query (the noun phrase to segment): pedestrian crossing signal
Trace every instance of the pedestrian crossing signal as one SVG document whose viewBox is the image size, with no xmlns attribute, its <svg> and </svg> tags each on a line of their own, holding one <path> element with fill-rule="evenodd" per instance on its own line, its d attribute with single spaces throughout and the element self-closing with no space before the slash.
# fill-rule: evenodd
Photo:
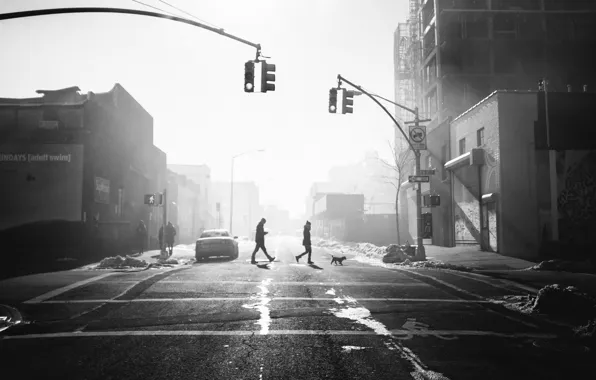
<svg viewBox="0 0 596 380">
<path fill-rule="evenodd" d="M 145 204 L 152 206 L 156 205 L 156 198 L 155 194 L 145 194 L 144 201 Z"/>
</svg>

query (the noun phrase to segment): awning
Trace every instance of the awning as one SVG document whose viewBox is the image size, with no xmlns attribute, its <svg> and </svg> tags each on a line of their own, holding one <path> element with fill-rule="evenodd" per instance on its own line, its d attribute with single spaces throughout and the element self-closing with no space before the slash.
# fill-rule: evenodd
<svg viewBox="0 0 596 380">
<path fill-rule="evenodd" d="M 458 169 L 462 167 L 474 165 L 484 165 L 484 159 L 485 155 L 484 153 L 484 149 L 480 148 L 475 148 L 468 152 L 463 154 L 445 163 L 444 168 L 452 171 Z"/>
</svg>

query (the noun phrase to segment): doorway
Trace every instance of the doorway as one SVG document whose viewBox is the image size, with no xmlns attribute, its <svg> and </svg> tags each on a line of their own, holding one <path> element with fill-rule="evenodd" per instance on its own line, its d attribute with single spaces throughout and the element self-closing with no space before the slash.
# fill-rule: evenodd
<svg viewBox="0 0 596 380">
<path fill-rule="evenodd" d="M 498 252 L 498 235 L 497 212 L 497 208 L 496 201 L 493 199 L 483 202 L 482 207 L 482 213 L 483 217 L 482 224 L 482 237 L 481 246 L 482 248 L 492 252 Z"/>
</svg>

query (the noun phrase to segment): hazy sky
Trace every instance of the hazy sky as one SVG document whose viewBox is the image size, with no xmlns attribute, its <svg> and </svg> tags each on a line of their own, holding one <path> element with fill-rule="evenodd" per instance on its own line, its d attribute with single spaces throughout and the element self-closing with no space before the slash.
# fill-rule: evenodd
<svg viewBox="0 0 596 380">
<path fill-rule="evenodd" d="M 313 181 L 325 181 L 331 166 L 361 161 L 368 150 L 378 150 L 382 157 L 388 155 L 387 141 L 393 137 L 392 121 L 368 98 L 356 96 L 353 115 L 332 115 L 327 112 L 329 89 L 337 84 L 338 73 L 367 89 L 389 98 L 393 98 L 393 31 L 406 18 L 407 0 L 166 0 L 171 4 L 232 34 L 261 45 L 268 62 L 276 64 L 276 92 L 246 94 L 243 90 L 244 62 L 255 58 L 255 49 L 206 30 L 167 20 L 132 15 L 84 14 L 42 16 L 0 22 L 0 97 L 33 97 L 36 89 L 55 89 L 77 85 L 84 91 L 105 92 L 119 82 L 153 116 L 155 144 L 167 153 L 168 163 L 209 165 L 214 180 L 229 180 L 231 157 L 247 150 L 266 149 L 266 153 L 254 153 L 236 159 L 235 180 L 255 180 L 260 188 L 262 203 L 285 207 L 296 217 L 304 212 L 304 200 Z M 0 0 L 0 13 L 47 8 L 83 6 L 116 7 L 157 11 L 130 0 Z M 190 18 L 158 0 L 141 0 L 147 4 Z"/>
</svg>

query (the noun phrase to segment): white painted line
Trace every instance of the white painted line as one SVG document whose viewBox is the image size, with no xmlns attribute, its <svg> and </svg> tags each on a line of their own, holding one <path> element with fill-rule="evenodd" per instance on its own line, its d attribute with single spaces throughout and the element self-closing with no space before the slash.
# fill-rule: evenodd
<svg viewBox="0 0 596 380">
<path fill-rule="evenodd" d="M 114 271 L 109 273 L 105 273 L 101 275 L 84 280 L 77 282 L 49 292 L 24 302 L 26 304 L 36 304 L 57 296 L 71 290 L 101 279 L 114 274 Z"/>
<path fill-rule="evenodd" d="M 7 336 L 3 336 L 0 340 L 38 339 L 49 338 L 98 337 L 139 336 L 247 336 L 258 335 L 256 331 L 199 331 L 177 330 L 155 331 L 141 330 L 131 331 L 89 331 L 36 334 Z M 516 339 L 524 338 L 541 339 L 554 339 L 558 336 L 554 334 L 506 333 L 487 331 L 465 330 L 429 330 L 421 331 L 399 330 L 390 330 L 391 334 L 397 338 L 401 336 L 432 336 L 436 335 L 447 336 L 491 336 Z M 383 337 L 372 331 L 338 330 L 270 330 L 267 335 L 338 335 L 361 336 L 374 336 Z"/>
<path fill-rule="evenodd" d="M 479 274 L 469 273 L 464 273 L 460 271 L 448 270 L 451 273 L 458 276 L 468 278 L 472 280 L 476 281 L 501 289 L 507 290 L 511 290 L 510 286 L 516 288 L 532 293 L 538 293 L 538 289 L 520 284 L 516 283 L 513 281 L 502 279 L 495 279 L 489 276 Z M 500 285 L 505 284 L 507 285 Z"/>
<path fill-rule="evenodd" d="M 203 298 L 139 298 L 127 300 L 107 299 L 70 300 L 53 300 L 45 301 L 44 304 L 94 303 L 122 303 L 145 302 L 195 302 L 199 301 L 208 302 L 233 301 L 254 301 L 254 298 L 248 297 L 218 297 L 210 298 L 207 297 Z M 425 303 L 469 303 L 473 304 L 484 303 L 493 303 L 492 301 L 484 300 L 447 299 L 429 299 L 407 298 L 359 298 L 355 301 L 362 302 L 402 302 L 406 303 L 410 302 Z M 322 301 L 335 302 L 334 298 L 296 297 L 273 297 L 270 301 Z"/>
<path fill-rule="evenodd" d="M 111 299 L 113 299 L 113 300 L 118 298 L 124 295 L 130 291 L 133 288 L 142 282 L 146 281 L 154 277 L 173 270 L 180 269 L 176 267 L 174 268 L 170 268 L 166 270 L 158 272 L 148 277 L 135 282 L 119 294 Z"/>
<path fill-rule="evenodd" d="M 270 286 L 279 285 L 302 286 L 385 286 L 408 287 L 428 287 L 431 286 L 423 282 L 413 283 L 403 283 L 381 282 L 331 282 L 327 283 L 319 282 L 294 282 L 282 281 L 280 282 L 272 282 Z M 217 285 L 222 284 L 245 285 L 255 286 L 261 283 L 260 282 L 252 281 L 213 281 L 187 280 L 164 280 L 159 282 L 159 284 L 200 284 Z M 131 283 L 136 281 L 110 281 L 110 283 Z"/>
</svg>

